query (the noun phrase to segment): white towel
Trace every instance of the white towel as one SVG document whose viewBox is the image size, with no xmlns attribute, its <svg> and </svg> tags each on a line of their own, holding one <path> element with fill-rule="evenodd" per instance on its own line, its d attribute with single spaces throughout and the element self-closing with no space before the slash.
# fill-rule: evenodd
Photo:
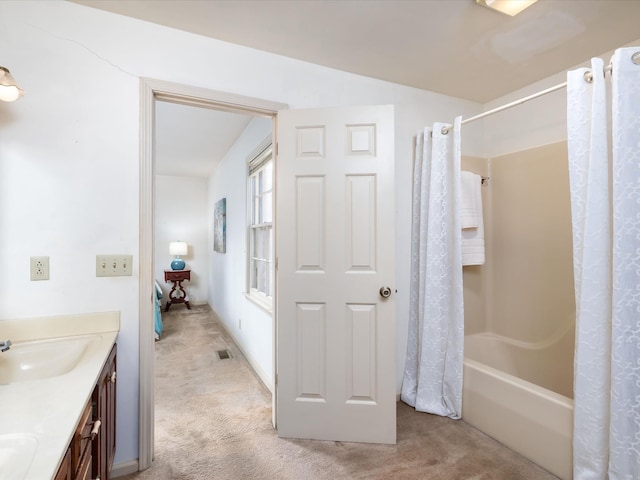
<svg viewBox="0 0 640 480">
<path fill-rule="evenodd" d="M 461 229 L 476 228 L 479 226 L 479 213 L 478 208 L 482 205 L 478 205 L 476 200 L 477 192 L 475 191 L 480 191 L 481 180 L 479 176 L 471 172 L 465 171 L 461 171 L 461 209 L 460 213 L 461 219 Z"/>
<path fill-rule="evenodd" d="M 461 214 L 462 236 L 462 265 L 483 265 L 485 261 L 484 227 L 483 222 L 481 190 L 481 177 L 471 172 L 462 171 L 461 174 Z"/>
</svg>

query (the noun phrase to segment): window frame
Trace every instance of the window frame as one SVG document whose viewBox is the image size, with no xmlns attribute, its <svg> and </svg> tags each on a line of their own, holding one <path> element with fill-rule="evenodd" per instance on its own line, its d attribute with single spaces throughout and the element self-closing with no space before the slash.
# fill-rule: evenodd
<svg viewBox="0 0 640 480">
<path fill-rule="evenodd" d="M 272 312 L 275 277 L 274 259 L 275 253 L 273 221 L 274 207 L 274 196 L 275 166 L 272 137 L 267 137 L 247 160 L 247 252 L 246 258 L 247 274 L 246 296 L 268 312 Z M 270 207 L 271 215 L 271 222 L 256 222 L 256 204 L 261 211 L 265 211 L 261 202 L 266 195 L 270 195 L 271 201 Z M 270 240 L 262 256 L 255 255 L 256 230 L 267 231 L 265 237 Z M 270 163 L 272 175 L 270 189 L 262 189 L 257 180 L 261 172 L 264 172 Z M 263 262 L 266 266 L 265 289 L 256 288 L 258 280 L 256 262 Z"/>
</svg>

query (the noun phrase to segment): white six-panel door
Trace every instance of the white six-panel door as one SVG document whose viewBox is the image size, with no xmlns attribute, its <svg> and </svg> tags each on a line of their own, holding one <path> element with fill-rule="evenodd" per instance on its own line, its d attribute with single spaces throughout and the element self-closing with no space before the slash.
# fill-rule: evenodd
<svg viewBox="0 0 640 480">
<path fill-rule="evenodd" d="M 277 123 L 278 150 L 276 167 L 277 345 L 277 427 L 280 436 L 287 437 L 381 443 L 396 443 L 394 251 L 394 115 L 392 106 L 310 110 L 279 111 Z M 387 299 L 381 296 L 380 287 L 390 287 L 392 294 Z"/>
</svg>

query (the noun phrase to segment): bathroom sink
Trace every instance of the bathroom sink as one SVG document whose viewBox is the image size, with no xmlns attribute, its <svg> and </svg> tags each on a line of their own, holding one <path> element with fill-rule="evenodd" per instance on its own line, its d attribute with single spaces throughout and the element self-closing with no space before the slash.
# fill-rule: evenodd
<svg viewBox="0 0 640 480">
<path fill-rule="evenodd" d="M 21 479 L 26 476 L 33 460 L 38 446 L 38 441 L 35 436 L 27 434 L 18 433 L 16 434 L 4 434 L 0 435 L 0 480 L 11 479 Z"/>
<path fill-rule="evenodd" d="M 101 337 L 97 335 L 69 337 L 32 341 L 15 342 L 8 351 L 0 354 L 0 385 L 32 380 L 39 380 L 63 375 L 71 371 L 79 364 L 87 349 L 101 341 Z"/>
</svg>

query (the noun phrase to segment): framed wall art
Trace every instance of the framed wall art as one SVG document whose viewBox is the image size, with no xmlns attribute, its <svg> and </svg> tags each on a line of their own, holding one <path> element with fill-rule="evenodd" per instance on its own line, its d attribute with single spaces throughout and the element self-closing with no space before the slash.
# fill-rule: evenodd
<svg viewBox="0 0 640 480">
<path fill-rule="evenodd" d="M 226 253 L 226 197 L 221 199 L 215 203 L 214 210 L 214 230 L 213 241 L 214 251 L 220 253 Z"/>
</svg>

